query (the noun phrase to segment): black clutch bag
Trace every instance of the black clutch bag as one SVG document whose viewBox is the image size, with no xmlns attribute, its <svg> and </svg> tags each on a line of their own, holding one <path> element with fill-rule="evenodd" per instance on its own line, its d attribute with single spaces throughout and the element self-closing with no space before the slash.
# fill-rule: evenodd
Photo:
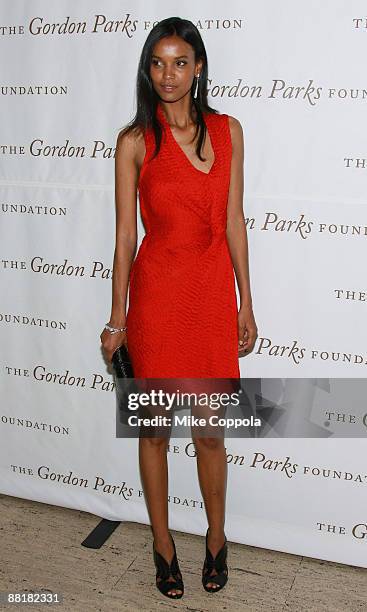
<svg viewBox="0 0 367 612">
<path fill-rule="evenodd" d="M 112 358 L 112 362 L 117 378 L 134 378 L 133 368 L 127 348 L 125 344 L 123 344 L 114 351 Z"/>
</svg>

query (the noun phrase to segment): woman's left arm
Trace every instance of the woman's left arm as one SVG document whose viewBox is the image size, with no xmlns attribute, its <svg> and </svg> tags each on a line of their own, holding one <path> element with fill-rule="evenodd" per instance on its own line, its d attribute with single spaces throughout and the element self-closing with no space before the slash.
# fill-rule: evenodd
<svg viewBox="0 0 367 612">
<path fill-rule="evenodd" d="M 240 354 L 248 354 L 253 350 L 257 336 L 257 328 L 253 312 L 250 283 L 249 264 L 247 231 L 243 207 L 244 183 L 244 138 L 241 124 L 236 118 L 229 116 L 229 125 L 232 143 L 232 157 L 230 182 L 227 211 L 227 240 L 236 276 L 240 297 L 240 308 L 238 312 L 238 326 L 239 348 Z"/>
</svg>

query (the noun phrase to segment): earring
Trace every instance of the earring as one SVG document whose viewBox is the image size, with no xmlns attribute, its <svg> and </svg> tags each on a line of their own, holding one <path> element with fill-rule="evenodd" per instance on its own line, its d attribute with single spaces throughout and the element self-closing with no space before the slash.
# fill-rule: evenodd
<svg viewBox="0 0 367 612">
<path fill-rule="evenodd" d="M 194 98 L 197 98 L 198 88 L 198 86 L 200 74 L 198 75 L 196 75 L 196 81 L 194 93 Z"/>
</svg>

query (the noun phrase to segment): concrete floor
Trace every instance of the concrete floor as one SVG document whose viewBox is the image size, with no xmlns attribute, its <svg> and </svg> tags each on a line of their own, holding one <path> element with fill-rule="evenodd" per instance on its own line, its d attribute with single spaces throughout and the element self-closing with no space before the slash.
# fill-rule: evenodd
<svg viewBox="0 0 367 612">
<path fill-rule="evenodd" d="M 185 594 L 181 600 L 170 600 L 161 595 L 155 587 L 150 526 L 130 522 L 122 523 L 99 550 L 87 549 L 80 544 L 100 520 L 95 515 L 0 494 L 1 536 L 0 591 L 43 591 L 48 589 L 63 594 L 63 604 L 53 605 L 51 609 L 78 612 L 149 611 L 174 609 L 193 612 L 205 611 L 252 612 L 350 612 L 367 610 L 367 573 L 366 569 L 237 544 L 229 542 L 229 583 L 219 594 L 208 594 L 202 588 L 200 579 L 205 543 L 204 538 L 172 531 L 185 584 Z M 1 609 L 46 610 L 46 605 L 7 605 Z"/>
</svg>

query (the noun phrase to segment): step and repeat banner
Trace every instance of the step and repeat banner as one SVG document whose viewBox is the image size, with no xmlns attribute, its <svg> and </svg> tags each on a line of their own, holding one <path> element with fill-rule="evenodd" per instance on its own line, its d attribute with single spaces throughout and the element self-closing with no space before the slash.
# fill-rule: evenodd
<svg viewBox="0 0 367 612">
<path fill-rule="evenodd" d="M 226 532 L 230 541 L 367 567 L 366 464 L 366 293 L 364 269 L 367 236 L 366 197 L 367 157 L 365 127 L 367 84 L 363 62 L 367 41 L 367 17 L 363 0 L 290 1 L 156 2 L 15 0 L 0 3 L 1 80 L 1 218 L 1 410 L 0 491 L 5 494 L 87 511 L 109 519 L 149 523 L 139 474 L 137 440 L 116 437 L 116 390 L 113 372 L 102 355 L 99 336 L 110 314 L 112 267 L 115 235 L 114 158 L 117 133 L 134 116 L 136 72 L 141 50 L 148 33 L 159 20 L 175 15 L 192 20 L 201 32 L 209 57 L 209 105 L 242 121 L 245 140 L 245 184 L 244 207 L 249 242 L 251 285 L 258 335 L 253 353 L 241 359 L 241 378 L 253 382 L 252 399 L 267 423 L 261 435 L 227 439 L 228 477 Z M 171 528 L 204 535 L 206 516 L 197 478 L 195 450 L 191 439 L 171 438 L 168 455 L 170 476 L 169 504 Z M 139 214 L 139 245 L 145 234 Z"/>
</svg>

